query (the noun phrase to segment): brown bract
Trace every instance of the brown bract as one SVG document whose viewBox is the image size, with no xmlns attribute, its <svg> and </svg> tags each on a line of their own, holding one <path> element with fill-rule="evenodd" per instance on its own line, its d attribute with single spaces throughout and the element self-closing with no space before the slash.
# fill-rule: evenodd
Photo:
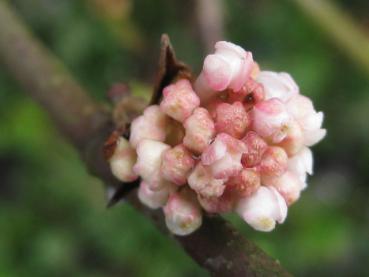
<svg viewBox="0 0 369 277">
<path fill-rule="evenodd" d="M 191 80 L 192 76 L 191 71 L 187 65 L 181 61 L 177 59 L 173 48 L 170 42 L 169 36 L 167 34 L 163 34 L 161 38 L 161 45 L 159 62 L 158 71 L 155 82 L 153 94 L 151 98 L 150 105 L 158 104 L 161 100 L 163 88 L 178 79 L 183 78 Z"/>
</svg>

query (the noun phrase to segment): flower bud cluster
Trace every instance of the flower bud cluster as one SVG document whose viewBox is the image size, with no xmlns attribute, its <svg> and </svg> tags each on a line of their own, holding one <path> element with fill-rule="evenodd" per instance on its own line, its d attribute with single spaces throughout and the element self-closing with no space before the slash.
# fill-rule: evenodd
<svg viewBox="0 0 369 277">
<path fill-rule="evenodd" d="M 289 74 L 266 71 L 260 71 L 258 64 L 254 61 L 251 53 L 232 43 L 222 41 L 215 44 L 215 53 L 206 57 L 202 71 L 194 83 L 186 79 L 180 79 L 163 89 L 163 98 L 160 104 L 147 107 L 143 114 L 132 122 L 129 143 L 121 137 L 115 152 L 110 161 L 112 171 L 116 177 L 123 181 L 131 181 L 140 176 L 141 180 L 138 196 L 142 203 L 153 209 L 162 208 L 164 212 L 167 226 L 176 235 L 187 235 L 194 231 L 201 225 L 203 212 L 212 213 L 235 212 L 254 229 L 262 231 L 271 231 L 277 223 L 283 223 L 287 215 L 288 206 L 297 201 L 302 190 L 306 187 L 307 175 L 313 172 L 313 157 L 309 147 L 320 141 L 326 135 L 326 130 L 322 129 L 323 113 L 316 111 L 310 99 L 300 94 L 298 86 Z"/>
</svg>

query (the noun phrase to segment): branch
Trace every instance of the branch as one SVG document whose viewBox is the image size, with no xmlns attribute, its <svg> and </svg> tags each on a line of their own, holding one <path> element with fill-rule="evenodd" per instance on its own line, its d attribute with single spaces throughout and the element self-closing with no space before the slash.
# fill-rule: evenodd
<svg viewBox="0 0 369 277">
<path fill-rule="evenodd" d="M 351 59 L 364 70 L 369 75 L 369 40 L 368 36 L 349 15 L 330 0 L 290 0 L 296 4 L 298 8 L 312 19 L 316 25 L 322 29 L 333 41 L 337 47 L 341 48 L 347 55 Z"/>
<path fill-rule="evenodd" d="M 223 28 L 224 24 L 223 4 L 223 0 L 196 0 L 196 18 L 197 24 L 199 28 L 199 38 L 200 38 L 206 53 L 213 51 L 215 42 L 225 39 L 224 38 L 224 32 Z"/>
<path fill-rule="evenodd" d="M 65 137 L 71 141 L 82 156 L 91 172 L 109 185 L 119 186 L 119 182 L 113 178 L 103 157 L 102 150 L 104 142 L 113 129 L 112 117 L 103 108 L 92 100 L 84 89 L 70 76 L 57 59 L 38 42 L 23 25 L 20 20 L 13 12 L 6 2 L 0 0 L 0 58 L 7 66 L 9 70 L 31 96 L 43 106 L 60 128 Z M 291 276 L 280 265 L 251 242 L 242 237 L 237 231 L 224 220 L 219 217 L 204 218 L 204 224 L 198 231 L 188 237 L 175 237 L 191 257 L 201 266 L 206 268 L 215 276 Z M 128 202 L 148 217 L 162 230 L 166 230 L 162 212 L 151 210 L 143 206 L 136 197 L 136 193 L 132 193 L 127 196 Z"/>
</svg>

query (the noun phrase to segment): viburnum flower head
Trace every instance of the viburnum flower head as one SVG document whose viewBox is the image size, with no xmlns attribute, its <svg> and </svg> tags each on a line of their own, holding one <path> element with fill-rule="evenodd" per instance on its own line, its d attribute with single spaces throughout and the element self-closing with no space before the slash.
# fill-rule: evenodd
<svg viewBox="0 0 369 277">
<path fill-rule="evenodd" d="M 143 114 L 132 122 L 129 143 L 122 137 L 110 161 L 112 172 L 120 181 L 129 182 L 140 176 L 141 182 L 138 192 L 138 196 L 142 203 L 152 209 L 163 208 L 168 229 L 176 235 L 189 235 L 201 226 L 203 213 L 221 213 L 236 212 L 248 224 L 253 228 L 260 231 L 272 231 L 278 223 L 285 222 L 288 207 L 298 200 L 302 191 L 307 187 L 307 175 L 313 174 L 313 155 L 309 147 L 320 141 L 327 133 L 322 127 L 324 113 L 316 111 L 311 100 L 301 94 L 297 84 L 289 74 L 261 70 L 258 64 L 254 61 L 251 53 L 229 42 L 222 41 L 215 44 L 215 52 L 205 58 L 202 70 L 195 81 L 179 78 L 164 88 L 161 103 L 146 108 Z"/>
</svg>

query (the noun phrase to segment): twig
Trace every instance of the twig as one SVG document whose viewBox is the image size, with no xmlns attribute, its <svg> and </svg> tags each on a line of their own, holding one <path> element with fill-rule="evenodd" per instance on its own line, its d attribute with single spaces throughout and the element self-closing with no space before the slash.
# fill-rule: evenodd
<svg viewBox="0 0 369 277">
<path fill-rule="evenodd" d="M 97 176 L 107 184 L 120 185 L 111 175 L 102 154 L 103 143 L 112 130 L 111 116 L 99 105 L 94 102 L 88 95 L 68 73 L 52 54 L 47 51 L 25 28 L 6 2 L 0 0 L 0 58 L 7 66 L 9 70 L 29 94 L 43 106 L 58 125 L 62 133 L 74 144 L 85 160 L 90 171 Z M 276 261 L 268 256 L 254 244 L 243 237 L 231 226 L 225 221 L 218 217 L 206 218 L 201 229 L 188 237 L 175 237 L 191 257 L 201 266 L 206 268 L 215 276 L 291 276 Z M 143 206 L 138 200 L 135 193 L 130 193 L 127 199 L 133 206 L 153 220 L 160 230 L 165 230 L 162 212 L 151 210 Z"/>
<path fill-rule="evenodd" d="M 329 0 L 290 0 L 293 2 L 306 14 L 313 19 L 314 23 L 320 27 L 333 41 L 337 47 L 341 48 L 347 55 L 351 59 L 363 69 L 369 75 L 369 40 L 368 36 L 345 11 L 341 9 L 335 4 Z"/>
<path fill-rule="evenodd" d="M 214 45 L 217 41 L 224 39 L 224 27 L 223 0 L 196 0 L 196 12 L 197 24 L 199 28 L 199 35 L 202 43 L 207 53 L 213 51 Z"/>
</svg>

